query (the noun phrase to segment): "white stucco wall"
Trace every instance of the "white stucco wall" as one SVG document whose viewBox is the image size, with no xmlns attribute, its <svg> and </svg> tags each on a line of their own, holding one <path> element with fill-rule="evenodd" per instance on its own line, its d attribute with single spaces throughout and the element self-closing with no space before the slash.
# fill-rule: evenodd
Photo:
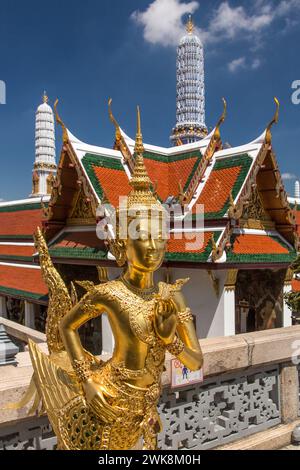
<svg viewBox="0 0 300 470">
<path fill-rule="evenodd" d="M 172 283 L 177 279 L 190 277 L 189 283 L 184 286 L 183 290 L 188 304 L 196 318 L 197 332 L 199 338 L 214 337 L 222 336 L 230 334 L 234 334 L 228 329 L 224 323 L 225 313 L 224 315 L 225 302 L 227 307 L 227 295 L 224 291 L 224 284 L 227 274 L 227 270 L 214 271 L 215 275 L 219 280 L 219 297 L 216 296 L 211 279 L 206 270 L 188 269 L 174 269 L 170 269 Z M 164 270 L 160 270 L 160 279 L 164 274 Z M 229 302 L 228 309 L 232 308 Z M 233 302 L 233 308 L 234 310 L 234 300 Z"/>
</svg>

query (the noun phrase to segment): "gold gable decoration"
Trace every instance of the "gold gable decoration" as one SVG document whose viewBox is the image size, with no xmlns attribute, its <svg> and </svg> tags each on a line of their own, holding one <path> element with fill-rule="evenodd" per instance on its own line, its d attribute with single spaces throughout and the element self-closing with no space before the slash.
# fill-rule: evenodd
<svg viewBox="0 0 300 470">
<path fill-rule="evenodd" d="M 89 200 L 85 195 L 83 189 L 81 189 L 78 194 L 72 209 L 69 217 L 67 220 L 67 225 L 95 225 L 96 223 L 95 217 L 92 208 L 92 206 Z"/>
<path fill-rule="evenodd" d="M 240 225 L 242 228 L 257 229 L 270 230 L 275 229 L 275 224 L 272 220 L 270 216 L 266 211 L 264 207 L 258 190 L 256 184 L 252 190 L 250 197 L 244 207 L 243 213 L 240 221 Z"/>
</svg>

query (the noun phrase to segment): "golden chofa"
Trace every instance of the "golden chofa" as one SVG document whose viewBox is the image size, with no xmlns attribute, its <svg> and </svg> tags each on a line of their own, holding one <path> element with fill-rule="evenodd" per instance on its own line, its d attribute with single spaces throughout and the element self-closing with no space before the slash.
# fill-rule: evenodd
<svg viewBox="0 0 300 470">
<path fill-rule="evenodd" d="M 59 449 L 72 450 L 131 449 L 141 445 L 146 449 L 152 450 L 157 448 L 157 436 L 161 429 L 157 406 L 161 391 L 161 379 L 167 350 L 191 370 L 196 370 L 202 367 L 202 354 L 196 334 L 191 311 L 187 306 L 181 289 L 187 280 L 179 280 L 172 284 L 161 282 L 155 286 L 153 275 L 164 259 L 166 241 L 163 235 L 163 217 L 155 217 L 156 230 L 149 230 L 150 216 L 149 207 L 154 205 L 160 214 L 164 210 L 151 189 L 152 185 L 144 164 L 139 111 L 135 158 L 135 165 L 131 181 L 132 189 L 128 197 L 127 210 L 136 205 L 146 207 L 147 211 L 136 211 L 135 220 L 139 235 L 137 238 L 120 239 L 117 234 L 109 240 L 111 250 L 124 270 L 120 278 L 97 285 L 90 285 L 87 294 L 73 307 L 67 288 L 51 261 L 45 241 L 39 230 L 36 235 L 36 245 L 39 251 L 42 272 L 49 289 L 49 306 L 46 332 L 50 356 L 42 353 L 34 343 L 30 343 L 30 352 L 34 370 L 35 406 L 41 401 L 57 436 Z M 107 313 L 115 341 L 112 358 L 106 362 L 100 362 L 82 347 L 78 329 L 91 319 L 99 316 L 103 313 Z M 34 392 L 33 384 L 27 396 Z"/>
</svg>

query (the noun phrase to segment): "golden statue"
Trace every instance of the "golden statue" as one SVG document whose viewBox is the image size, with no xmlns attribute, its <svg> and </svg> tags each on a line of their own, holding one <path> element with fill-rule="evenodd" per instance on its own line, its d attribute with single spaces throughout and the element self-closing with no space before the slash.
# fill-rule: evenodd
<svg viewBox="0 0 300 470">
<path fill-rule="evenodd" d="M 154 273 L 161 265 L 164 258 L 166 241 L 164 234 L 164 209 L 152 191 L 152 186 L 144 164 L 140 117 L 138 109 L 138 127 L 135 150 L 135 168 L 130 182 L 132 189 L 128 197 L 126 208 L 118 210 L 118 227 L 116 236 L 109 239 L 111 252 L 115 255 L 118 264 L 124 266 L 124 271 L 119 279 L 94 285 L 86 282 L 88 292 L 74 307 L 66 286 L 51 261 L 45 241 L 39 229 L 35 238 L 40 257 L 42 272 L 49 289 L 49 305 L 46 332 L 49 351 L 49 356 L 42 353 L 36 344 L 30 341 L 30 351 L 34 372 L 34 382 L 36 389 L 35 406 L 41 401 L 58 439 L 58 448 L 68 450 L 122 450 L 135 448 L 143 438 L 143 449 L 157 449 L 157 435 L 161 429 L 157 406 L 161 391 L 161 382 L 166 350 L 177 357 L 188 369 L 195 370 L 201 368 L 203 360 L 190 309 L 186 305 L 181 289 L 187 280 L 180 280 L 172 284 L 161 282 L 156 287 L 153 277 Z M 100 361 L 84 349 L 77 330 L 91 319 L 107 313 L 115 341 L 115 348 L 111 359 L 106 362 Z M 132 223 L 137 227 L 138 237 L 121 238 L 121 218 L 128 214 L 127 227 Z"/>
</svg>

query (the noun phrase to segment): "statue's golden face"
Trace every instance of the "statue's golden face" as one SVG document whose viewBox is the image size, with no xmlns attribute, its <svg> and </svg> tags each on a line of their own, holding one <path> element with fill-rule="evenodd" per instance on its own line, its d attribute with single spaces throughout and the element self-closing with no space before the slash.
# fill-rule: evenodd
<svg viewBox="0 0 300 470">
<path fill-rule="evenodd" d="M 165 233 L 164 233 L 161 219 L 150 219 L 146 217 L 135 219 L 135 229 L 136 235 L 133 239 L 129 236 L 126 242 L 126 246 L 127 262 L 139 271 L 145 272 L 157 270 L 163 262 L 166 243 Z"/>
</svg>

